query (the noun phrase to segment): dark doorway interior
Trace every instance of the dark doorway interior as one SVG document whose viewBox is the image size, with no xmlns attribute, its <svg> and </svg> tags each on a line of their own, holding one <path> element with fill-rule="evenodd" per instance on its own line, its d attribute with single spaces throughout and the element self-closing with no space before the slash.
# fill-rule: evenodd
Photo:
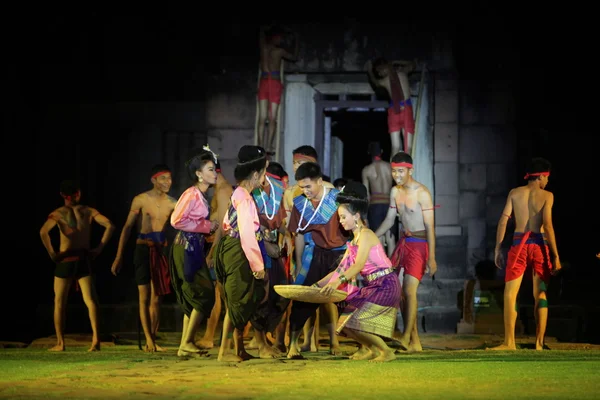
<svg viewBox="0 0 600 400">
<path fill-rule="evenodd" d="M 332 137 L 338 137 L 343 143 L 343 178 L 361 181 L 361 174 L 363 167 L 370 163 L 371 159 L 368 153 L 368 144 L 372 141 L 378 141 L 383 149 L 383 160 L 389 160 L 391 148 L 390 138 L 387 129 L 387 114 L 384 109 L 371 109 L 363 111 L 354 111 L 351 109 L 344 109 L 331 112 L 326 112 L 326 116 L 331 116 L 331 133 Z M 338 177 L 331 177 L 332 181 Z"/>
</svg>

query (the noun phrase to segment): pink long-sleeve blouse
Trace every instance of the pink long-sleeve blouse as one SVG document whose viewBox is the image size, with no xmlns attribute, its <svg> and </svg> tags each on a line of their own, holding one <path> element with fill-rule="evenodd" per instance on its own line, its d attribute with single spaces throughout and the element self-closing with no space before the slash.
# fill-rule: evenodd
<svg viewBox="0 0 600 400">
<path fill-rule="evenodd" d="M 170 218 L 171 225 L 176 229 L 188 232 L 196 232 L 206 234 L 210 233 L 211 229 L 211 222 L 207 218 L 209 214 L 209 206 L 207 201 L 202 193 L 195 185 L 185 190 L 178 200 Z"/>
<path fill-rule="evenodd" d="M 231 198 L 233 207 L 237 213 L 237 229 L 239 233 L 241 245 L 245 255 L 249 262 L 252 271 L 257 272 L 264 269 L 264 263 L 256 235 L 260 228 L 260 223 L 255 203 L 253 198 L 247 190 L 238 186 L 233 193 Z M 226 232 L 232 229 L 229 218 L 229 210 L 227 210 L 223 222 L 223 230 Z"/>
</svg>

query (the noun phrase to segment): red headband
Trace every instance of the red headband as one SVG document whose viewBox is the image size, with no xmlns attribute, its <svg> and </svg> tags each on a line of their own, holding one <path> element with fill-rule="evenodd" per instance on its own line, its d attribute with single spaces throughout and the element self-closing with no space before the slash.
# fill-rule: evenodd
<svg viewBox="0 0 600 400">
<path fill-rule="evenodd" d="M 164 174 L 170 174 L 170 171 L 161 171 L 156 173 L 150 177 L 155 179 Z"/>
<path fill-rule="evenodd" d="M 68 201 L 70 201 L 75 197 L 80 194 L 80 190 L 77 190 L 76 192 L 71 195 L 65 195 L 61 193 L 61 196 Z"/>
<path fill-rule="evenodd" d="M 405 162 L 396 163 L 392 162 L 391 165 L 392 168 L 405 167 L 409 168 L 413 168 L 413 164 Z"/>
<path fill-rule="evenodd" d="M 316 163 L 318 161 L 314 157 L 302 154 L 294 154 L 293 157 L 293 161 L 302 160 L 308 161 Z"/>
<path fill-rule="evenodd" d="M 536 173 L 527 173 L 524 177 L 524 179 L 528 179 L 529 177 L 542 176 L 549 176 L 550 174 L 550 172 L 540 172 Z"/>
</svg>

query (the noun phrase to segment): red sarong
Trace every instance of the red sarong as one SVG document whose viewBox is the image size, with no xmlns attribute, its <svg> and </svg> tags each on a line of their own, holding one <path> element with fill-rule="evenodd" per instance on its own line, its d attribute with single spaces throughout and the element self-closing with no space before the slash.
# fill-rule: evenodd
<svg viewBox="0 0 600 400">
<path fill-rule="evenodd" d="M 505 282 L 520 278 L 525 272 L 528 267 L 531 267 L 535 273 L 543 281 L 548 284 L 551 274 L 552 266 L 550 260 L 550 252 L 544 237 L 543 233 L 534 233 L 530 231 L 523 233 L 519 232 L 515 232 L 513 236 L 513 244 L 508 252 Z"/>
<path fill-rule="evenodd" d="M 414 277 L 421 281 L 426 271 L 428 256 L 428 244 L 427 239 L 420 238 L 411 236 L 410 232 L 405 231 L 402 236 L 393 252 L 391 259 L 392 265 L 397 270 L 398 275 L 403 267 L 404 269 L 404 273 Z"/>
<path fill-rule="evenodd" d="M 150 258 L 150 274 L 156 295 L 161 296 L 171 293 L 171 280 L 168 262 L 163 253 L 163 247 L 166 247 L 166 242 L 162 243 L 157 243 L 151 240 L 142 240 L 138 239 L 138 243 L 143 243 L 149 246 Z"/>
</svg>

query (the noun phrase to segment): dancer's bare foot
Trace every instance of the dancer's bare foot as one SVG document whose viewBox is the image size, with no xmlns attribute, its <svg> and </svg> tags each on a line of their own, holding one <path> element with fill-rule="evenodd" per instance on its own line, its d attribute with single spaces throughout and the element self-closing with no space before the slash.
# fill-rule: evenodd
<svg viewBox="0 0 600 400">
<path fill-rule="evenodd" d="M 358 355 L 354 354 L 352 359 L 355 360 L 370 360 L 376 358 L 378 355 L 370 349 L 366 348 L 366 350 L 362 353 Z"/>
<path fill-rule="evenodd" d="M 259 358 L 264 359 L 272 359 L 281 357 L 281 353 L 275 348 L 270 345 L 266 344 L 259 349 Z"/>
<path fill-rule="evenodd" d="M 356 360 L 368 353 L 370 350 L 369 351 L 366 347 L 362 346 L 354 353 L 349 357 L 352 360 Z"/>
<path fill-rule="evenodd" d="M 179 347 L 179 350 L 190 353 L 198 353 L 203 352 L 200 348 L 193 343 L 185 343 Z M 204 351 L 205 354 L 207 352 L 205 351 Z"/>
<path fill-rule="evenodd" d="M 404 350 L 404 351 L 408 350 L 409 346 L 409 340 L 406 339 L 400 336 L 394 336 L 393 341 L 394 339 L 395 344 L 399 347 L 400 350 Z"/>
<path fill-rule="evenodd" d="M 147 352 L 152 353 L 156 351 L 156 344 L 154 343 L 148 343 L 145 345 L 144 352 Z"/>
<path fill-rule="evenodd" d="M 157 352 L 166 352 L 167 350 L 161 347 L 155 343 L 147 343 L 144 350 L 146 352 L 152 353 Z"/>
<path fill-rule="evenodd" d="M 52 347 L 47 350 L 53 352 L 58 352 L 65 351 L 65 345 L 63 344 L 58 344 Z"/>
<path fill-rule="evenodd" d="M 102 350 L 101 349 L 101 347 L 100 342 L 93 342 L 91 346 L 88 350 L 88 352 L 93 352 Z"/>
<path fill-rule="evenodd" d="M 194 343 L 196 346 L 201 349 L 212 349 L 214 346 L 214 341 L 212 340 L 206 339 L 202 339 Z"/>
<path fill-rule="evenodd" d="M 387 350 L 382 352 L 375 358 L 369 360 L 369 362 L 385 362 L 392 361 L 396 359 L 395 352 L 391 350 Z"/>
<path fill-rule="evenodd" d="M 544 350 L 544 344 L 536 340 L 535 350 L 540 351 Z"/>
<path fill-rule="evenodd" d="M 331 347 L 330 346 L 329 353 L 331 355 L 337 356 L 341 355 L 344 355 L 344 353 L 340 347 L 338 346 L 340 345 L 336 345 Z"/>
<path fill-rule="evenodd" d="M 416 352 L 422 352 L 423 350 L 421 343 L 414 343 L 409 345 L 407 351 L 411 353 Z"/>
<path fill-rule="evenodd" d="M 217 360 L 221 362 L 241 362 L 244 360 L 238 356 L 233 354 L 229 354 L 221 355 L 220 353 L 217 359 Z"/>
<path fill-rule="evenodd" d="M 189 352 L 184 350 L 180 348 L 177 352 L 177 356 L 180 357 L 193 357 L 195 358 L 208 357 L 208 351 L 204 350 L 202 350 L 198 352 Z"/>
<path fill-rule="evenodd" d="M 304 357 L 296 346 L 290 346 L 287 356 L 288 359 L 305 359 Z"/>
<path fill-rule="evenodd" d="M 510 346 L 506 344 L 501 344 L 501 345 L 489 348 L 486 347 L 486 350 L 499 351 L 512 351 L 516 350 L 516 346 L 514 345 Z"/>
</svg>

